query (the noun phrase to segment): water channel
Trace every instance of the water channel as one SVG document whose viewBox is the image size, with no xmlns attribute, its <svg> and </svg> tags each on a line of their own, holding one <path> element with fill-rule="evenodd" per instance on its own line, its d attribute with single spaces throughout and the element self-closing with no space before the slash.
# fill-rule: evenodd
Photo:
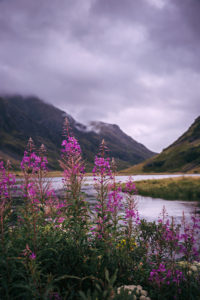
<svg viewBox="0 0 200 300">
<path fill-rule="evenodd" d="M 174 217 L 176 222 L 179 223 L 181 220 L 183 212 L 184 210 L 185 217 L 189 219 L 192 214 L 195 213 L 195 209 L 199 214 L 200 206 L 200 202 L 196 201 L 167 200 L 157 198 L 147 197 L 136 195 L 135 198 L 140 217 L 145 219 L 148 221 L 156 221 L 160 215 L 164 206 L 165 206 L 167 212 L 169 217 Z M 82 190 L 85 194 L 86 198 L 91 204 L 95 204 L 95 197 L 96 193 L 93 186 L 93 176 L 86 176 L 83 185 Z M 200 176 L 200 175 L 193 175 L 136 175 L 132 176 L 132 180 L 135 181 L 151 179 L 157 179 L 177 177 L 184 176 Z M 63 185 L 62 178 L 58 177 L 52 179 L 52 182 L 54 189 L 61 190 Z M 115 181 L 123 183 L 127 181 L 130 176 L 117 176 Z"/>
</svg>

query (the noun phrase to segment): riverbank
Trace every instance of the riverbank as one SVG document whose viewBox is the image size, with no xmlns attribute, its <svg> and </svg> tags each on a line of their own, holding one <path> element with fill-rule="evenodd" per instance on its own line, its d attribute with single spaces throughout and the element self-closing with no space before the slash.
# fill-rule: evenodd
<svg viewBox="0 0 200 300">
<path fill-rule="evenodd" d="M 136 182 L 135 182 L 138 193 L 139 194 L 143 196 L 149 196 L 155 198 L 160 198 L 168 200 L 179 200 L 196 201 L 200 201 L 200 178 L 196 177 L 177 177 L 175 178 L 144 180 Z"/>
<path fill-rule="evenodd" d="M 48 172 L 48 177 L 52 178 L 63 177 L 63 171 L 52 171 Z M 23 177 L 23 173 L 21 171 L 18 171 L 14 172 L 15 176 L 21 178 L 19 177 Z M 92 176 L 92 173 L 86 173 L 85 176 Z"/>
</svg>

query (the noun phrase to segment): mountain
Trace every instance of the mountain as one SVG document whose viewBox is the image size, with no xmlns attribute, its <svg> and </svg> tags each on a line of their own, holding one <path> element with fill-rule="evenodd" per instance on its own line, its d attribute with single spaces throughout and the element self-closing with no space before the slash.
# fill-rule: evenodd
<svg viewBox="0 0 200 300">
<path fill-rule="evenodd" d="M 117 125 L 113 125 L 100 122 L 92 122 L 87 126 L 79 123 L 66 113 L 52 105 L 46 103 L 36 97 L 24 97 L 16 95 L 14 96 L 0 96 L 0 157 L 7 159 L 11 159 L 15 167 L 19 167 L 19 163 L 21 160 L 29 138 L 31 136 L 38 148 L 42 143 L 47 147 L 49 164 L 51 169 L 59 169 L 58 159 L 60 158 L 60 146 L 62 141 L 63 123 L 66 116 L 69 121 L 71 130 L 80 143 L 83 152 L 83 156 L 87 163 L 90 170 L 94 160 L 94 156 L 98 153 L 99 145 L 104 137 L 106 144 L 110 150 L 109 155 L 116 158 L 120 169 L 142 161 L 156 154 L 150 151 L 141 144 L 137 142 L 123 132 Z"/>
<path fill-rule="evenodd" d="M 145 146 L 139 143 L 129 136 L 124 133 L 119 127 L 118 125 L 112 124 L 107 124 L 107 123 L 92 121 L 94 122 L 90 122 L 90 129 L 94 131 L 99 134 L 101 141 L 103 138 L 106 142 L 109 149 L 111 150 L 110 153 L 112 157 L 117 157 L 122 161 L 133 161 L 133 164 L 144 161 L 144 156 L 146 159 L 151 157 L 156 154 L 154 152 L 150 152 Z M 126 163 L 124 163 L 122 167 L 126 167 Z"/>
<path fill-rule="evenodd" d="M 150 159 L 136 166 L 134 166 L 126 170 L 128 172 L 162 172 L 200 172 L 200 117 L 198 117 L 186 132 L 172 144 L 161 152 L 161 153 Z"/>
</svg>

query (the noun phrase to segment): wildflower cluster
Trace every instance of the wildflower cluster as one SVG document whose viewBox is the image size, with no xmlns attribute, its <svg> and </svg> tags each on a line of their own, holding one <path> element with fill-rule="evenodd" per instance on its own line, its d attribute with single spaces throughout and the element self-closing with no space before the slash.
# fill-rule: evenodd
<svg viewBox="0 0 200 300">
<path fill-rule="evenodd" d="M 185 272 L 186 274 L 190 276 L 192 275 L 196 275 L 200 274 L 200 262 L 196 261 L 194 261 L 191 263 L 190 263 L 187 261 L 178 261 L 177 264 L 177 266 L 182 268 Z"/>
<path fill-rule="evenodd" d="M 125 213 L 125 225 L 127 225 L 126 231 L 127 237 L 130 241 L 134 233 L 134 224 L 137 225 L 140 223 L 140 219 L 139 214 L 137 208 L 137 204 L 135 200 L 134 196 L 136 193 L 136 188 L 131 178 L 128 179 L 130 180 L 126 183 L 124 191 L 125 191 L 126 198 Z M 136 230 L 136 225 L 135 228 Z"/>
<path fill-rule="evenodd" d="M 96 225 L 92 228 L 92 232 L 100 239 L 107 239 L 109 235 L 109 230 L 111 225 L 110 220 L 110 215 L 109 211 L 110 211 L 107 204 L 108 188 L 112 174 L 109 160 L 111 159 L 105 157 L 107 149 L 107 148 L 103 139 L 100 148 L 100 153 L 98 158 L 96 155 L 95 159 L 93 171 L 93 176 L 95 183 L 95 187 L 97 194 L 97 203 L 95 206 L 95 211 L 96 215 L 94 217 Z"/>
<path fill-rule="evenodd" d="M 110 185 L 109 188 L 111 190 L 108 194 L 108 199 L 107 206 L 110 212 L 115 213 L 117 214 L 119 210 L 121 210 L 123 208 L 122 199 L 123 201 L 122 190 L 121 186 L 116 186 Z"/>
<path fill-rule="evenodd" d="M 4 167 L 4 164 L 2 160 L 0 163 L 0 198 L 2 202 L 4 198 L 5 199 L 10 199 L 11 197 L 10 193 L 11 189 L 15 186 L 16 181 L 15 176 L 11 173 L 9 171 L 10 167 L 10 163 L 8 160 L 7 164 L 7 168 Z"/>
<path fill-rule="evenodd" d="M 185 278 L 183 274 L 183 272 L 178 269 L 172 270 L 169 268 L 167 268 L 165 264 L 161 263 L 160 263 L 157 269 L 152 269 L 152 272 L 151 270 L 149 280 L 151 281 L 160 288 L 161 286 L 166 285 L 170 285 L 174 283 L 177 286 L 179 286 L 182 281 L 186 279 Z"/>
<path fill-rule="evenodd" d="M 24 172 L 26 170 L 28 172 L 38 172 L 40 170 L 46 170 L 48 162 L 46 157 L 41 157 L 35 154 L 34 152 L 29 154 L 26 150 L 24 153 L 24 156 L 21 163 L 21 168 Z"/>
<path fill-rule="evenodd" d="M 74 233 L 74 236 L 77 244 L 79 244 L 80 237 L 82 233 L 87 231 L 87 221 L 88 217 L 87 210 L 87 204 L 85 200 L 82 196 L 81 188 L 85 173 L 85 165 L 82 156 L 81 148 L 78 142 L 74 136 L 70 132 L 69 123 L 67 119 L 65 119 L 64 128 L 64 139 L 62 143 L 61 156 L 60 165 L 63 170 L 63 180 L 65 192 L 65 200 L 59 204 L 60 208 L 59 212 L 63 211 L 62 212 L 59 217 L 57 221 L 60 225 L 65 221 L 68 226 L 68 230 Z"/>
<path fill-rule="evenodd" d="M 16 182 L 15 177 L 10 171 L 11 166 L 9 160 L 5 169 L 4 164 L 2 160 L 0 163 L 0 233 L 1 241 L 4 248 L 4 243 L 5 229 L 6 223 L 10 224 L 9 223 L 10 216 L 12 215 L 12 200 L 11 193 L 14 188 L 15 188 L 15 184 Z"/>
<path fill-rule="evenodd" d="M 23 172 L 27 173 L 31 173 L 33 174 L 38 172 L 41 170 L 47 170 L 47 163 L 48 165 L 47 157 L 43 154 L 45 153 L 45 149 L 44 145 L 41 145 L 40 151 L 39 151 L 41 155 L 37 155 L 35 151 L 35 146 L 33 141 L 30 137 L 27 146 L 27 150 L 24 151 L 24 155 L 22 160 L 21 163 L 21 168 Z"/>
<path fill-rule="evenodd" d="M 195 215 L 191 217 L 191 222 L 189 223 L 186 222 L 185 217 L 183 212 L 182 222 L 183 228 L 183 229 L 181 233 L 180 234 L 180 243 L 181 241 L 180 247 L 180 251 L 187 260 L 188 261 L 190 262 L 196 259 L 197 258 L 199 258 L 199 248 L 198 250 L 199 242 L 199 238 L 200 222 L 200 218 Z"/>
<path fill-rule="evenodd" d="M 62 145 L 63 149 L 61 150 L 63 153 L 67 153 L 69 156 L 72 155 L 77 155 L 81 154 L 81 149 L 79 144 L 75 138 L 76 137 L 72 137 L 70 136 L 69 135 L 68 140 L 63 140 Z"/>
<path fill-rule="evenodd" d="M 116 239 L 121 227 L 120 223 L 122 220 L 121 212 L 122 212 L 124 208 L 123 199 L 122 188 L 119 181 L 117 184 L 116 181 L 117 169 L 115 159 L 113 157 L 111 164 L 112 171 L 111 182 L 108 186 L 108 197 L 107 206 L 110 216 L 112 227 L 113 228 L 112 233 L 114 238 Z"/>
<path fill-rule="evenodd" d="M 60 192 L 54 190 L 48 173 L 46 148 L 42 145 L 37 151 L 32 139 L 29 139 L 21 165 L 23 179 L 16 183 L 9 162 L 5 168 L 4 163 L 0 161 L 0 238 L 0 295 L 2 299 L 103 299 L 107 300 L 130 299 L 140 300 L 173 299 L 198 299 L 199 295 L 200 271 L 200 246 L 199 242 L 200 218 L 195 215 L 187 223 L 183 214 L 182 224 L 176 224 L 173 218 L 169 219 L 164 208 L 161 218 L 156 222 L 150 222 L 140 219 L 135 198 L 137 191 L 132 178 L 128 180 L 123 189 L 116 177 L 117 173 L 114 159 L 110 160 L 105 142 L 101 142 L 99 154 L 95 157 L 93 175 L 96 198 L 91 204 L 86 202 L 81 186 L 84 181 L 85 167 L 80 146 L 77 140 L 70 131 L 69 121 L 65 120 L 64 131 L 64 139 L 62 143 L 60 165 L 63 170 L 63 188 Z"/>
<path fill-rule="evenodd" d="M 117 245 L 116 247 L 119 249 L 123 249 L 122 250 L 127 248 L 127 246 L 130 251 L 134 251 L 134 250 L 137 246 L 137 245 L 136 241 L 134 237 L 133 236 L 130 240 L 124 239 L 120 240 Z"/>
<path fill-rule="evenodd" d="M 70 137 L 69 128 L 69 124 L 67 118 L 65 121 L 64 128 L 64 132 L 67 132 L 67 135 L 65 135 L 65 138 L 62 143 L 61 156 L 60 165 L 61 167 L 64 171 L 64 177 L 63 181 L 65 185 L 66 190 L 68 193 L 68 198 L 78 199 L 80 195 L 80 190 L 85 171 L 85 168 L 84 163 L 82 159 L 81 153 L 81 149 L 79 144 L 75 137 L 71 136 Z"/>
<path fill-rule="evenodd" d="M 147 291 L 143 289 L 141 285 L 126 285 L 122 286 L 117 289 L 117 293 L 119 294 L 120 293 L 124 290 L 125 292 L 127 289 L 129 296 L 130 294 L 134 297 L 131 298 L 134 300 L 151 300 L 151 298 L 147 296 L 148 294 L 148 292 Z"/>
<path fill-rule="evenodd" d="M 109 158 L 100 157 L 96 156 L 95 158 L 94 165 L 95 165 L 93 169 L 94 180 L 100 181 L 99 180 L 101 179 L 97 177 L 99 176 L 101 177 L 105 177 L 107 176 L 111 178 L 112 177 L 112 173 L 110 165 L 110 158 L 108 157 Z M 101 184 L 101 181 L 100 182 Z"/>
</svg>

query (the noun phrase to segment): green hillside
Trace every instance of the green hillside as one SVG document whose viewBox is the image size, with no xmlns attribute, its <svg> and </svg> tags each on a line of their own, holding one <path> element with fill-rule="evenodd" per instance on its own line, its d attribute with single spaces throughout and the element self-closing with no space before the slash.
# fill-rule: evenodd
<svg viewBox="0 0 200 300">
<path fill-rule="evenodd" d="M 156 173 L 163 172 L 161 173 L 168 172 L 200 172 L 200 117 L 198 117 L 188 130 L 177 140 L 171 145 L 165 149 L 159 154 L 152 158 L 136 166 L 129 168 L 125 171 L 129 173 L 133 172 L 134 174 L 137 170 L 138 173 L 147 173 L 151 172 Z"/>
</svg>

